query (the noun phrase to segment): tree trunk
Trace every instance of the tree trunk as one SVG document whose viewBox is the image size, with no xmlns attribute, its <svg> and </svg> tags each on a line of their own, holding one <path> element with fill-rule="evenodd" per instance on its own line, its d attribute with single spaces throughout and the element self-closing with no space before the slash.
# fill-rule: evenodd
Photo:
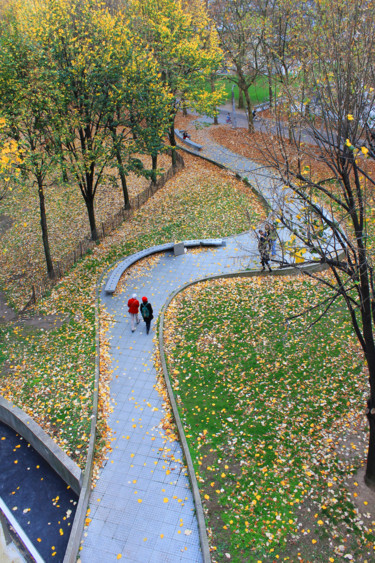
<svg viewBox="0 0 375 563">
<path fill-rule="evenodd" d="M 239 91 L 238 106 L 239 109 L 244 109 L 244 94 L 243 90 L 239 87 Z"/>
<path fill-rule="evenodd" d="M 124 209 L 130 209 L 130 202 L 125 173 L 123 165 L 122 157 L 119 143 L 116 132 L 116 129 L 114 125 L 111 125 L 110 127 L 112 138 L 114 144 L 118 166 L 119 173 L 123 192 L 124 202 Z"/>
<path fill-rule="evenodd" d="M 365 479 L 366 484 L 371 488 L 375 490 L 375 349 L 373 325 L 371 295 L 369 275 L 371 276 L 367 263 L 366 249 L 364 248 L 361 234 L 357 237 L 359 249 L 359 260 L 360 266 L 359 270 L 361 294 L 361 312 L 363 336 L 365 343 L 365 355 L 369 373 L 370 395 L 367 403 L 368 409 L 367 416 L 369 424 L 369 441 Z"/>
<path fill-rule="evenodd" d="M 89 195 L 86 194 L 85 201 L 88 214 L 89 221 L 91 233 L 91 238 L 94 242 L 99 240 L 98 232 L 97 231 L 95 215 L 94 206 L 94 198 L 91 194 Z"/>
<path fill-rule="evenodd" d="M 158 153 L 151 155 L 152 159 L 152 169 L 151 178 L 153 183 L 156 184 L 157 177 L 156 173 L 157 167 Z"/>
<path fill-rule="evenodd" d="M 211 92 L 214 93 L 215 91 L 215 84 L 214 77 L 212 74 L 210 79 L 211 85 Z M 218 117 L 216 113 L 214 116 L 214 125 L 218 125 Z M 216 108 L 215 109 L 216 111 Z"/>
<path fill-rule="evenodd" d="M 123 193 L 124 203 L 124 209 L 130 209 L 130 202 L 128 190 L 127 185 L 126 176 L 122 165 L 122 161 L 120 162 L 119 163 L 119 168 L 118 166 L 120 176 Z M 120 157 L 121 159 L 121 154 Z"/>
<path fill-rule="evenodd" d="M 244 91 L 246 102 L 248 116 L 248 129 L 249 133 L 253 133 L 254 131 L 254 124 L 253 120 L 252 107 L 251 100 L 249 95 L 248 88 L 245 88 Z"/>
<path fill-rule="evenodd" d="M 370 392 L 370 396 L 367 402 L 367 417 L 369 425 L 369 439 L 366 468 L 365 481 L 368 487 L 375 490 L 375 351 L 373 338 L 372 325 L 370 338 L 366 343 L 366 359 L 369 372 Z M 364 327 L 364 337 L 366 338 L 365 333 L 366 327 Z"/>
<path fill-rule="evenodd" d="M 131 129 L 132 135 L 134 140 L 137 140 L 138 136 L 138 134 L 136 128 L 137 123 L 131 110 L 130 112 L 130 119 Z"/>
<path fill-rule="evenodd" d="M 188 114 L 187 109 L 186 103 L 184 99 L 182 103 L 183 116 L 186 117 L 187 117 Z"/>
<path fill-rule="evenodd" d="M 41 225 L 42 233 L 42 237 L 46 262 L 48 275 L 51 279 L 55 277 L 53 266 L 50 250 L 48 236 L 48 231 L 46 215 L 45 202 L 43 183 L 42 177 L 38 173 L 37 177 L 40 214 Z"/>
<path fill-rule="evenodd" d="M 176 143 L 174 129 L 174 118 L 173 121 L 170 127 L 169 134 L 169 139 L 171 147 L 172 157 L 172 164 L 174 167 L 177 163 L 176 154 Z"/>
<path fill-rule="evenodd" d="M 273 106 L 273 94 L 272 75 L 272 70 L 270 64 L 267 64 L 267 74 L 268 82 L 269 100 L 270 108 L 274 107 Z"/>
<path fill-rule="evenodd" d="M 369 424 L 369 439 L 367 459 L 365 479 L 365 482 L 368 487 L 375 490 L 375 398 L 370 398 L 367 403 L 368 409 L 367 416 Z"/>
</svg>

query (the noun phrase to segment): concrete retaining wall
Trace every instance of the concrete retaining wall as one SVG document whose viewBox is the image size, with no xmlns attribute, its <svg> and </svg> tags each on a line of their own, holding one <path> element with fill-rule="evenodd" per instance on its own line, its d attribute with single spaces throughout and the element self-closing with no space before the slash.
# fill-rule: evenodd
<svg viewBox="0 0 375 563">
<path fill-rule="evenodd" d="M 2 397 L 0 397 L 0 420 L 22 436 L 26 440 L 30 443 L 33 447 L 47 462 L 56 472 L 72 489 L 75 493 L 79 495 L 82 487 L 82 471 L 78 466 L 48 435 L 34 420 L 23 411 Z"/>
</svg>

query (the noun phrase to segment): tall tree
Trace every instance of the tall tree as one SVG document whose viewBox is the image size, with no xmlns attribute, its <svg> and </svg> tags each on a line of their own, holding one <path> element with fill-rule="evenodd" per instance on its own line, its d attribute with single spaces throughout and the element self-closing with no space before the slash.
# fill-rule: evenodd
<svg viewBox="0 0 375 563">
<path fill-rule="evenodd" d="M 108 123 L 124 195 L 125 209 L 130 206 L 126 180 L 127 174 L 131 171 L 148 176 L 155 180 L 157 167 L 157 156 L 164 147 L 164 140 L 168 130 L 170 98 L 158 76 L 157 64 L 152 54 L 144 50 L 142 43 L 138 38 L 133 35 L 128 38 L 131 55 L 131 64 L 126 65 L 120 48 L 116 48 L 118 58 L 117 65 L 112 68 L 113 73 L 107 78 L 111 82 L 110 101 L 108 108 Z M 148 171 L 139 159 L 133 157 L 133 153 L 142 153 L 152 155 L 152 170 Z M 118 13 L 118 17 L 121 22 L 120 30 L 126 29 L 122 13 Z"/>
<path fill-rule="evenodd" d="M 370 392 L 367 407 L 367 416 L 369 424 L 369 442 L 366 473 L 366 483 L 375 490 L 375 305 L 373 220 L 369 208 L 374 197 L 375 177 L 373 158 L 372 132 L 375 101 L 374 49 L 375 45 L 375 16 L 371 2 L 364 0 L 321 0 L 315 3 L 307 2 L 301 7 L 298 68 L 299 72 L 293 83 L 284 83 L 282 95 L 292 105 L 298 134 L 294 136 L 292 144 L 284 139 L 283 106 L 279 106 L 278 142 L 268 146 L 268 158 L 281 179 L 293 194 L 293 204 L 290 197 L 280 205 L 279 217 L 303 250 L 294 251 L 298 263 L 304 260 L 328 265 L 333 277 L 328 280 L 319 274 L 309 274 L 317 278 L 331 290 L 333 296 L 320 306 L 318 318 L 323 317 L 325 311 L 338 298 L 343 299 L 356 336 L 362 348 L 368 369 Z M 290 209 L 298 201 L 302 213 L 296 214 Z M 320 176 L 314 170 L 315 162 L 320 163 Z"/>
<path fill-rule="evenodd" d="M 108 127 L 107 114 L 110 92 L 110 84 L 107 79 L 108 68 L 117 57 L 115 50 L 117 31 L 114 19 L 101 2 L 94 0 L 56 0 L 44 0 L 40 10 L 34 10 L 34 26 L 36 38 L 41 41 L 45 59 L 45 65 L 50 71 L 51 81 L 55 79 L 62 96 L 56 106 L 61 144 L 64 158 L 77 182 L 86 205 L 89 220 L 92 240 L 98 240 L 94 203 L 96 193 L 103 179 L 105 169 L 111 161 L 111 151 L 108 145 Z"/>
<path fill-rule="evenodd" d="M 56 85 L 59 96 L 52 99 L 55 106 L 56 148 L 61 151 L 61 160 L 76 180 L 86 205 L 92 240 L 98 239 L 95 215 L 95 196 L 105 177 L 105 172 L 116 157 L 119 167 L 121 179 L 124 180 L 119 141 L 116 137 L 118 109 L 123 111 L 122 104 L 130 92 L 136 92 L 135 81 L 138 66 L 132 43 L 123 17 L 116 12 L 111 13 L 101 0 L 43 0 L 38 3 L 32 3 L 26 15 L 35 44 L 43 53 L 43 67 L 51 83 Z M 125 202 L 128 202 L 126 184 L 123 184 Z"/>
<path fill-rule="evenodd" d="M 294 41 L 297 30 L 294 28 L 299 17 L 299 11 L 296 7 L 295 3 L 290 0 L 253 0 L 254 8 L 263 20 L 263 26 L 264 32 L 261 37 L 262 45 L 262 50 L 265 63 L 264 70 L 268 80 L 270 106 L 274 105 L 277 93 L 277 86 L 288 81 L 291 73 L 296 65 L 296 59 L 294 49 Z"/>
<path fill-rule="evenodd" d="M 33 177 L 37 187 L 40 215 L 42 238 L 47 269 L 49 277 L 54 277 L 54 270 L 49 241 L 45 197 L 45 186 L 46 178 L 52 167 L 54 161 L 52 147 L 53 132 L 50 125 L 53 111 L 50 102 L 50 98 L 45 96 L 45 90 L 41 87 L 44 82 L 44 77 L 39 68 L 38 54 L 33 50 L 23 29 L 14 12 L 1 22 L 0 39 L 0 112 L 6 119 L 3 130 L 7 137 L 17 144 L 22 158 L 18 163 L 18 167 Z"/>
<path fill-rule="evenodd" d="M 228 67 L 231 72 L 229 77 L 239 88 L 245 97 L 247 112 L 249 133 L 254 131 L 252 108 L 252 104 L 249 92 L 250 87 L 261 73 L 265 73 L 265 66 L 266 62 L 263 53 L 262 47 L 265 31 L 265 20 L 256 8 L 255 3 L 250 0 L 214 0 L 210 5 L 210 12 L 216 24 L 221 46 L 224 51 Z"/>
<path fill-rule="evenodd" d="M 173 162 L 175 162 L 174 149 L 176 144 L 174 133 L 175 116 L 183 102 L 202 113 L 214 114 L 216 108 L 224 98 L 224 93 L 220 90 L 210 93 L 206 91 L 206 86 L 212 73 L 220 67 L 222 57 L 222 53 L 218 45 L 217 35 L 209 24 L 209 20 L 206 9 L 202 3 L 194 1 L 189 3 L 189 10 L 185 9 L 181 0 L 130 0 L 129 4 L 132 15 L 132 27 L 142 39 L 146 49 L 153 53 L 158 65 L 161 79 L 170 97 L 169 116 L 169 138 L 172 148 Z"/>
</svg>

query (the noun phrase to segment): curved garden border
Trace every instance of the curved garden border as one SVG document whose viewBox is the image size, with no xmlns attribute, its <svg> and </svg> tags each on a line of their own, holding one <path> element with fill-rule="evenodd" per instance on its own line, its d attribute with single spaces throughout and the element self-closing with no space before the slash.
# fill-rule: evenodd
<svg viewBox="0 0 375 563">
<path fill-rule="evenodd" d="M 200 283 L 217 279 L 241 277 L 269 276 L 269 273 L 264 273 L 259 269 L 254 270 L 240 271 L 203 277 L 185 284 L 170 294 L 168 298 L 164 304 L 159 317 L 159 346 L 161 359 L 161 363 L 169 397 L 182 448 L 185 458 L 195 504 L 202 551 L 204 563 L 211 563 L 209 544 L 206 529 L 205 518 L 198 485 L 192 460 L 178 408 L 170 378 L 167 365 L 164 343 L 164 321 L 165 313 L 169 305 L 174 298 L 189 287 Z M 273 271 L 271 275 L 281 276 L 294 275 L 299 273 L 303 273 L 303 270 L 311 272 L 324 270 L 328 266 L 315 264 L 297 268 L 293 267 Z"/>
<path fill-rule="evenodd" d="M 93 410 L 87 461 L 83 476 L 82 487 L 69 541 L 63 563 L 75 563 L 76 561 L 82 537 L 89 499 L 96 432 L 99 382 L 99 332 L 100 328 L 99 311 L 100 292 L 103 280 L 107 275 L 129 257 L 122 257 L 106 268 L 97 282 L 96 289 L 95 315 L 96 321 L 96 357 Z M 204 515 L 198 487 L 187 443 L 170 382 L 164 355 L 164 349 L 161 345 L 160 349 L 163 367 L 168 393 L 179 434 L 188 469 L 197 515 L 199 532 L 204 563 L 211 562 Z M 227 277 L 234 277 L 262 275 L 259 270 L 250 270 L 245 272 L 241 271 L 228 274 L 212 276 L 201 278 L 186 284 L 171 294 L 163 307 L 160 318 L 159 343 L 163 342 L 162 337 L 164 316 L 164 312 L 175 295 L 189 286 L 206 280 Z M 179 146 L 182 150 L 199 157 L 223 169 L 227 169 L 234 174 L 236 178 L 244 182 L 264 203 L 269 210 L 270 206 L 265 197 L 252 186 L 248 180 L 224 165 Z M 281 270 L 273 271 L 274 275 L 287 275 L 300 272 L 302 268 L 286 268 Z M 309 271 L 318 271 L 326 268 L 326 265 L 318 265 L 304 266 Z M 155 253 L 154 247 L 150 247 L 150 252 L 146 253 L 148 249 L 138 254 L 138 260 Z M 202 241 L 192 241 L 199 247 Z M 173 249 L 173 244 L 167 249 Z M 223 237 L 224 240 L 231 237 Z M 132 262 L 129 266 L 136 262 Z"/>
</svg>

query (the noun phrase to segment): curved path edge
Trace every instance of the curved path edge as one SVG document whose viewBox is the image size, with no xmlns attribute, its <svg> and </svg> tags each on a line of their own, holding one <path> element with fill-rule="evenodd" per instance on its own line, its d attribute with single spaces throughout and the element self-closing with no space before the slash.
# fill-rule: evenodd
<svg viewBox="0 0 375 563">
<path fill-rule="evenodd" d="M 180 418 L 177 404 L 171 383 L 167 366 L 164 345 L 164 315 L 170 303 L 179 292 L 196 283 L 203 280 L 189 282 L 173 292 L 167 299 L 160 314 L 159 329 L 159 347 L 161 362 L 169 399 L 178 433 L 186 464 L 194 501 L 202 553 L 204 563 L 211 563 L 210 551 L 205 521 L 205 517 L 202 504 L 198 485 L 189 448 L 182 423 Z"/>
<path fill-rule="evenodd" d="M 171 382 L 167 365 L 164 343 L 164 317 L 170 303 L 178 294 L 184 291 L 189 287 L 204 282 L 219 279 L 238 277 L 244 277 L 267 276 L 267 273 L 263 274 L 258 268 L 257 270 L 240 271 L 217 275 L 203 277 L 190 282 L 188 282 L 170 294 L 165 303 L 159 317 L 159 333 L 158 338 L 162 369 L 173 414 L 177 428 L 182 449 L 184 454 L 196 509 L 196 513 L 204 563 L 210 563 L 211 559 L 204 512 L 198 485 L 188 443 L 185 434 Z M 321 271 L 327 269 L 326 264 L 318 265 L 314 264 L 300 267 L 291 267 L 278 270 L 273 270 L 273 276 L 279 276 L 296 275 L 300 273 Z"/>
<path fill-rule="evenodd" d="M 176 145 L 177 148 L 193 156 L 196 156 L 222 169 L 227 170 L 235 175 L 236 178 L 244 182 L 262 202 L 268 212 L 271 212 L 271 206 L 264 195 L 260 191 L 255 188 L 245 175 L 242 175 L 228 166 L 224 164 L 214 160 L 202 154 L 197 151 L 191 150 L 187 148 L 180 145 Z"/>
</svg>

